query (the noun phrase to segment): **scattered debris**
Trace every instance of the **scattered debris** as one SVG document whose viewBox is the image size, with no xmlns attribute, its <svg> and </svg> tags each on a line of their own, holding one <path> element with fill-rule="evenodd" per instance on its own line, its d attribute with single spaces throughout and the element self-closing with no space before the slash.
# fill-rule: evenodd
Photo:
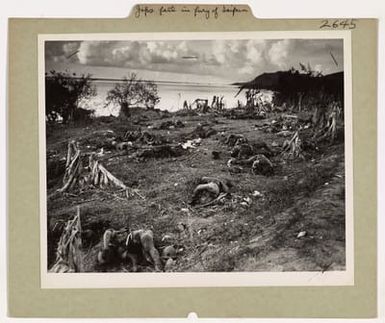
<svg viewBox="0 0 385 323">
<path fill-rule="evenodd" d="M 228 120 L 223 122 L 223 116 L 233 119 L 262 119 L 276 107 L 263 106 L 250 91 L 247 106 L 229 111 L 221 111 L 222 99 L 214 97 L 212 105 L 218 113 L 186 119 L 189 125 L 201 121 L 191 133 L 170 131 L 187 125 L 180 120 L 169 119 L 177 114 L 168 115 L 166 121 L 153 123 L 151 119 L 146 117 L 135 120 L 128 120 L 127 124 L 112 124 L 117 133 L 108 132 L 108 139 L 100 139 L 103 143 L 107 142 L 110 146 L 97 146 L 96 139 L 84 139 L 87 149 L 80 151 L 78 143 L 72 142 L 68 145 L 67 158 L 62 159 L 57 151 L 48 152 L 47 166 L 56 175 L 58 182 L 64 173 L 63 184 L 59 191 L 67 194 L 62 198 L 73 205 L 77 199 L 88 202 L 99 198 L 99 189 L 86 193 L 83 188 L 90 187 L 104 189 L 109 185 L 118 187 L 127 193 L 128 188 L 122 181 L 112 175 L 101 163 L 109 167 L 154 158 L 173 158 L 168 161 L 152 161 L 148 165 L 161 168 L 156 181 L 149 183 L 158 185 L 171 161 L 187 171 L 182 176 L 169 176 L 172 188 L 166 198 L 154 189 L 145 197 L 137 193 L 142 199 L 149 199 L 149 217 L 144 217 L 147 224 L 153 220 L 153 214 L 164 216 L 156 225 L 164 235 L 160 238 L 163 245 L 160 263 L 158 250 L 148 252 L 146 258 L 158 271 L 164 263 L 164 271 L 175 271 L 184 269 L 194 247 L 205 241 L 206 246 L 219 248 L 221 241 L 215 241 L 207 228 L 218 219 L 222 225 L 222 213 L 225 230 L 238 230 L 225 241 L 231 244 L 243 241 L 234 239 L 242 236 L 241 226 L 247 226 L 252 235 L 261 231 L 272 239 L 276 230 L 275 217 L 271 228 L 270 217 L 254 216 L 254 208 L 275 205 L 281 193 L 280 186 L 275 192 L 275 186 L 282 184 L 282 195 L 293 188 L 306 188 L 307 182 L 301 181 L 297 171 L 304 171 L 295 164 L 283 161 L 277 172 L 276 165 L 283 159 L 303 158 L 304 151 L 309 157 L 309 164 L 323 158 L 326 142 L 318 143 L 323 140 L 335 141 L 340 129 L 341 113 L 338 106 L 332 106 L 317 125 L 310 122 L 307 113 L 305 117 L 274 112 L 274 120 L 254 127 L 273 135 L 267 135 L 238 128 L 256 123 L 242 121 L 231 124 Z M 100 242 L 100 237 L 103 233 L 103 246 L 98 255 L 99 264 L 104 265 L 115 259 L 122 263 L 131 259 L 133 264 L 132 270 L 137 271 L 136 257 L 144 251 L 144 240 L 135 240 L 135 233 L 126 229 L 112 230 L 109 225 L 96 233 L 91 229 L 80 228 L 80 218 L 52 226 L 58 237 L 63 232 L 58 245 L 57 255 L 63 255 L 50 270 L 56 272 L 76 272 L 81 266 L 81 247 L 86 248 L 86 240 Z M 279 175 L 271 179 L 251 176 L 247 173 L 234 177 L 240 183 L 238 192 L 230 191 L 230 182 L 214 177 L 202 177 L 187 189 L 193 195 L 189 206 L 183 200 L 186 195 L 184 182 L 196 174 L 202 174 L 203 168 L 215 176 L 227 171 L 222 164 L 212 160 L 227 159 L 229 154 L 233 157 L 227 162 L 229 172 L 235 174 L 245 172 L 267 176 L 275 172 Z M 190 108 L 187 104 L 183 115 L 197 116 L 197 111 L 205 113 L 210 109 L 207 100 L 198 100 L 196 112 L 186 110 Z M 329 176 L 316 183 L 316 189 L 327 190 L 334 189 L 333 179 Z M 148 183 L 133 174 L 138 187 L 145 190 Z M 114 149 L 120 152 L 131 151 L 130 155 L 117 154 L 101 159 Z M 177 269 L 175 260 L 184 249 L 187 258 L 179 261 Z M 297 230 L 294 235 L 298 239 L 305 237 L 309 233 Z M 190 244 L 187 238 L 185 247 L 180 249 L 178 242 L 190 235 Z M 247 133 L 248 139 L 242 134 L 228 134 L 228 129 Z M 291 104 L 285 105 L 283 113 L 293 113 Z M 122 225 L 125 220 L 115 218 L 113 225 Z M 133 127 L 132 123 L 146 124 L 146 127 Z M 211 140 L 202 140 L 218 133 L 216 129 L 221 132 Z M 228 127 L 217 127 L 218 122 L 227 123 Z M 232 211 L 243 218 L 241 222 L 238 217 L 232 217 Z M 287 207 L 285 200 L 276 209 Z M 77 185 L 80 189 L 80 194 L 72 191 Z M 213 220 L 203 218 L 217 213 Z M 318 150 L 317 143 L 321 153 L 312 155 L 312 151 Z M 223 151 L 217 146 L 219 138 L 222 145 Z M 221 119 L 210 118 L 221 113 Z M 114 212 L 108 213 L 108 218 L 116 216 Z M 169 134 L 168 138 L 162 137 L 159 133 Z M 152 231 L 147 241 L 153 241 Z M 289 236 L 293 237 L 293 231 L 288 229 Z M 171 218 L 172 230 L 167 226 Z M 167 203 L 158 204 L 164 198 Z M 138 216 L 142 215 L 143 206 L 140 210 Z M 176 167 L 170 167 L 170 171 L 175 171 Z M 310 228 L 305 224 L 299 228 Z M 177 158 L 183 154 L 189 157 Z M 57 189 L 57 182 L 51 188 Z M 339 179 L 343 175 L 333 175 Z M 134 170 L 141 166 L 133 165 Z M 139 230 L 141 234 L 149 231 Z M 267 140 L 268 144 L 259 139 Z M 152 122 L 147 126 L 147 120 Z M 121 158 L 112 161 L 117 156 Z M 239 208 L 242 213 L 236 213 Z M 55 214 L 53 218 L 58 222 Z"/>
<path fill-rule="evenodd" d="M 256 120 L 265 119 L 266 117 L 266 112 L 264 111 L 259 111 L 240 106 L 241 107 L 234 108 L 230 110 L 226 110 L 222 115 L 227 118 L 233 120 L 252 119 Z"/>
<path fill-rule="evenodd" d="M 116 150 L 120 151 L 127 150 L 133 147 L 133 143 L 131 141 L 121 142 L 118 143 L 118 142 L 114 140 L 110 143 L 115 147 Z"/>
<path fill-rule="evenodd" d="M 297 116 L 291 115 L 281 115 L 277 120 L 273 119 L 270 123 L 265 123 L 262 125 L 256 125 L 257 128 L 267 133 L 276 133 L 277 135 L 285 137 L 290 135 L 292 132 L 297 130 L 301 126 L 308 125 L 310 121 L 306 119 L 302 120 L 303 119 L 299 120 Z"/>
<path fill-rule="evenodd" d="M 149 145 L 161 145 L 168 142 L 164 138 L 160 136 L 156 136 L 146 131 L 142 132 L 139 128 L 139 130 L 133 131 L 127 131 L 123 137 L 124 141 L 129 141 L 133 143 Z"/>
<path fill-rule="evenodd" d="M 186 150 L 181 146 L 183 145 L 178 145 L 164 144 L 166 145 L 152 146 L 145 148 L 142 147 L 135 152 L 132 156 L 135 158 L 141 159 L 156 158 L 163 158 L 178 157 L 184 154 L 184 150 Z"/>
<path fill-rule="evenodd" d="M 260 191 L 255 190 L 252 194 L 253 197 L 262 197 L 263 196 L 262 193 L 258 192 Z"/>
<path fill-rule="evenodd" d="M 246 197 L 244 198 L 243 199 L 243 200 L 240 204 L 244 206 L 250 206 L 252 203 L 252 199 L 250 197 Z"/>
<path fill-rule="evenodd" d="M 197 138 L 197 139 L 188 140 L 184 143 L 182 145 L 183 149 L 194 148 L 195 148 L 201 144 L 201 138 Z"/>
<path fill-rule="evenodd" d="M 181 128 L 185 127 L 185 125 L 182 121 L 178 120 L 174 121 L 175 120 L 169 120 L 161 123 L 156 129 L 163 130 L 169 130 L 174 129 Z"/>
<path fill-rule="evenodd" d="M 217 132 L 216 130 L 209 125 L 207 124 L 198 124 L 196 128 L 189 134 L 187 136 L 188 139 L 193 139 L 200 138 L 204 139 L 216 134 Z"/>
<path fill-rule="evenodd" d="M 208 113 L 210 108 L 208 103 L 208 99 L 203 99 L 197 98 L 190 106 L 190 108 L 194 109 L 195 107 L 195 111 L 203 113 Z"/>
<path fill-rule="evenodd" d="M 306 236 L 307 232 L 306 231 L 302 231 L 298 233 L 297 237 L 298 239 L 303 237 Z"/>
</svg>

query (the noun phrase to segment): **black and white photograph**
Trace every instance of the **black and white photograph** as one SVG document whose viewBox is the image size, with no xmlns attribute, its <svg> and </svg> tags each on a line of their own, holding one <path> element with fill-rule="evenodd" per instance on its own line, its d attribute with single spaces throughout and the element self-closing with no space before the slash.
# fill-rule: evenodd
<svg viewBox="0 0 385 323">
<path fill-rule="evenodd" d="M 305 285 L 348 285 L 353 283 L 353 244 L 350 38 L 343 32 L 241 32 L 237 33 L 103 34 L 40 35 L 39 42 L 41 221 L 41 273 L 49 282 L 45 286 L 74 287 Z"/>
</svg>

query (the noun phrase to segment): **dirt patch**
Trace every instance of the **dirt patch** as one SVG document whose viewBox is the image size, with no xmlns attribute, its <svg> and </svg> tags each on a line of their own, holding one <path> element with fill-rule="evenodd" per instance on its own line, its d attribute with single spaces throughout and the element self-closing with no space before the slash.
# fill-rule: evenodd
<svg viewBox="0 0 385 323">
<path fill-rule="evenodd" d="M 49 251 L 49 264 L 51 264 L 60 229 L 60 224 L 73 216 L 79 204 L 85 229 L 84 266 L 86 271 L 101 270 L 96 267 L 96 256 L 105 227 L 153 230 L 155 245 L 160 251 L 167 243 L 161 239 L 166 235 L 171 236 L 177 252 L 176 261 L 173 271 L 287 271 L 342 270 L 345 266 L 344 146 L 338 140 L 333 144 L 321 143 L 313 150 L 309 150 L 304 159 L 284 160 L 273 149 L 280 150 L 285 138 L 255 127 L 270 123 L 276 116 L 264 120 L 230 119 L 219 116 L 202 116 L 187 112 L 178 114 L 178 118 L 186 127 L 171 129 L 150 129 L 152 135 L 165 137 L 171 146 L 184 142 L 188 137 L 201 138 L 200 144 L 177 154 L 160 152 L 161 158 L 151 148 L 145 158 L 132 158 L 130 150 L 121 154 L 104 150 L 102 160 L 107 169 L 137 193 L 126 199 L 119 196 L 113 188 L 104 189 L 91 188 L 72 194 L 60 194 L 48 201 Z M 61 186 L 63 167 L 61 160 L 66 154 L 68 139 L 78 140 L 86 152 L 97 152 L 113 138 L 123 136 L 131 128 L 134 132 L 139 128 L 129 120 L 107 120 L 80 128 L 68 126 L 48 129 L 47 148 L 57 155 L 48 170 L 50 182 L 48 195 Z M 252 143 L 263 141 L 274 151 L 269 158 L 274 165 L 274 173 L 269 176 L 254 174 L 250 167 L 239 173 L 231 173 L 227 163 L 230 158 L 231 150 L 224 139 L 231 134 L 241 134 Z M 203 208 L 196 208 L 189 205 L 197 179 L 208 176 L 230 179 L 233 184 L 230 194 L 217 203 Z M 152 111 L 147 122 L 154 124 L 173 118 Z M 130 265 L 118 263 L 107 271 L 130 271 Z M 150 265 L 143 263 L 140 267 L 141 272 L 151 270 Z M 213 159 L 213 151 L 219 152 L 217 159 Z M 298 237 L 299 232 L 305 232 L 303 236 Z"/>
</svg>

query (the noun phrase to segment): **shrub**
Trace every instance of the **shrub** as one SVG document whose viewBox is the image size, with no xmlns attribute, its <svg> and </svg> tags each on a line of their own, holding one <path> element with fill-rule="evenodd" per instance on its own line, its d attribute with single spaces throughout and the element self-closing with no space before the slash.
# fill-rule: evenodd
<svg viewBox="0 0 385 323">
<path fill-rule="evenodd" d="M 129 77 L 125 77 L 122 82 L 115 84 L 114 88 L 109 91 L 107 95 L 106 102 L 106 106 L 112 103 L 118 104 L 121 108 L 120 115 L 123 116 L 130 116 L 130 108 L 135 107 L 143 107 L 153 109 L 159 101 L 158 91 L 157 86 L 154 82 L 145 80 L 138 79 L 136 74 L 132 73 Z"/>
<path fill-rule="evenodd" d="M 79 119 L 84 120 L 85 116 L 89 119 L 91 112 L 78 111 L 80 101 L 96 95 L 96 91 L 95 86 L 92 85 L 91 80 L 91 74 L 77 76 L 76 73 L 70 74 L 67 72 L 58 72 L 53 70 L 46 74 L 45 81 L 46 119 L 50 122 L 58 122 L 59 115 L 63 120 L 63 123 L 67 123 L 70 121 L 76 121 Z"/>
</svg>

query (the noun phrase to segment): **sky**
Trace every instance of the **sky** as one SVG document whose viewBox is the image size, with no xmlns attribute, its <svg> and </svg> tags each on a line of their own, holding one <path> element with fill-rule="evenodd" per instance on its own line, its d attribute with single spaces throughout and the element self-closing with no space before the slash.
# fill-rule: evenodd
<svg viewBox="0 0 385 323">
<path fill-rule="evenodd" d="M 249 40 L 214 40 L 126 41 L 47 41 L 45 45 L 45 53 L 46 71 L 53 70 L 66 70 L 80 74 L 89 73 L 95 77 L 118 78 L 128 75 L 132 72 L 136 72 L 140 78 L 161 81 L 179 80 L 183 81 L 217 83 L 231 83 L 241 81 L 248 81 L 265 72 L 273 72 L 281 70 L 289 70 L 292 66 L 299 69 L 299 62 L 311 65 L 313 69 L 322 71 L 325 75 L 343 70 L 343 41 L 336 39 L 251 39 Z M 335 62 L 330 53 L 335 57 Z"/>
</svg>

